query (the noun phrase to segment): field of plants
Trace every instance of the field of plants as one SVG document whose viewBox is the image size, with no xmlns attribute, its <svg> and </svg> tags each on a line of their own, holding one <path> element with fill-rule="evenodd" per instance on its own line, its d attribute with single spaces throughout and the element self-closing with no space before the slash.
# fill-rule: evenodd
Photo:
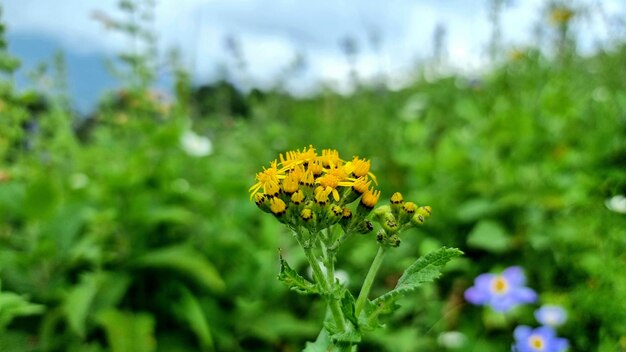
<svg viewBox="0 0 626 352">
<path fill-rule="evenodd" d="M 0 42 L 0 352 L 37 351 L 299 351 L 318 336 L 325 320 L 326 296 L 299 294 L 277 279 L 281 266 L 278 251 L 306 281 L 312 276 L 304 253 L 288 227 L 257 207 L 249 192 L 256 175 L 287 150 L 336 149 L 346 161 L 356 156 L 370 160 L 382 206 L 396 193 L 433 209 L 425 224 L 404 231 L 399 247 L 389 249 L 370 290 L 372 299 L 392 289 L 406 268 L 417 259 L 444 246 L 458 248 L 465 254 L 448 262 L 438 280 L 425 284 L 398 300 L 393 314 L 380 314 L 381 329 L 363 333 L 358 351 L 508 351 L 526 332 L 518 326 L 537 328 L 544 323 L 535 311 L 543 306 L 556 306 L 567 316 L 554 324 L 557 337 L 567 339 L 570 351 L 626 351 L 626 47 L 619 39 L 592 55 L 578 55 L 575 41 L 566 28 L 571 17 L 553 15 L 556 42 L 551 50 L 534 46 L 508 52 L 488 71 L 475 76 L 417 74 L 411 85 L 395 90 L 362 81 L 350 96 L 327 90 L 306 98 L 293 98 L 281 88 L 240 92 L 225 83 L 195 87 L 186 71 L 176 66 L 172 99 L 163 99 L 152 90 L 154 74 L 146 56 L 123 57 L 129 78 L 122 89 L 106 95 L 90 117 L 76 115 L 64 90 L 63 61 L 57 62 L 57 89 L 44 94 L 36 89 L 17 90 L 12 77 L 19 64 L 5 41 Z M 381 226 L 375 221 L 373 233 L 348 237 L 336 255 L 336 273 L 355 298 L 378 249 L 376 232 Z M 524 287 L 535 294 L 503 306 L 479 292 L 483 273 L 497 274 L 499 278 L 525 277 Z M 518 351 L 560 351 L 539 346 Z"/>
</svg>

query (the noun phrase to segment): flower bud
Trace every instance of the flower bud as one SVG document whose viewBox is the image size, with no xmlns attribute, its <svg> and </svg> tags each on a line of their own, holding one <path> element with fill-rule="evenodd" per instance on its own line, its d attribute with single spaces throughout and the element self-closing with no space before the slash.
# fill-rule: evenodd
<svg viewBox="0 0 626 352">
<path fill-rule="evenodd" d="M 405 223 L 409 222 L 415 213 L 417 208 L 416 204 L 412 202 L 407 202 L 403 203 L 398 216 L 398 222 L 400 225 L 404 225 Z"/>
<path fill-rule="evenodd" d="M 357 225 L 356 230 L 358 232 L 361 234 L 366 234 L 372 231 L 373 229 L 373 224 L 368 220 L 366 219 L 362 221 Z"/>
<path fill-rule="evenodd" d="M 262 210 L 269 213 L 270 211 L 269 205 L 267 199 L 268 197 L 261 193 L 255 193 L 254 196 L 254 200 L 256 205 Z"/>
<path fill-rule="evenodd" d="M 368 189 L 363 195 L 359 204 L 357 208 L 357 213 L 361 216 L 367 216 L 377 203 L 380 196 L 380 190 Z"/>
<path fill-rule="evenodd" d="M 396 221 L 392 219 L 390 219 L 383 221 L 381 224 L 384 230 L 388 233 L 393 234 L 397 232 L 399 228 L 399 227 Z"/>
<path fill-rule="evenodd" d="M 376 237 L 377 241 L 382 244 L 382 243 L 386 242 L 387 236 L 386 232 L 382 229 L 381 229 L 377 232 Z"/>
<path fill-rule="evenodd" d="M 417 209 L 417 214 L 420 214 L 425 218 L 429 217 L 431 214 L 432 210 L 430 206 L 422 206 Z"/>
<path fill-rule="evenodd" d="M 272 198 L 271 198 L 269 202 L 271 211 L 276 217 L 280 217 L 285 214 L 286 209 L 286 205 L 280 198 L 274 197 Z"/>
<path fill-rule="evenodd" d="M 294 172 L 290 172 L 282 181 L 282 189 L 285 194 L 290 195 L 297 191 L 298 191 L 299 185 L 299 180 L 298 173 Z"/>
<path fill-rule="evenodd" d="M 315 213 L 312 209 L 308 208 L 303 208 L 299 215 L 299 221 L 301 225 L 305 227 L 310 231 L 315 232 L 317 224 L 317 217 Z"/>
<path fill-rule="evenodd" d="M 391 206 L 391 212 L 392 212 L 394 216 L 398 217 L 400 212 L 401 207 L 404 202 L 402 194 L 400 192 L 396 192 L 391 196 L 390 200 Z"/>
<path fill-rule="evenodd" d="M 301 205 L 303 202 L 305 198 L 304 193 L 301 191 L 303 190 L 298 190 L 292 194 L 291 197 L 291 202 L 296 205 Z"/>
<path fill-rule="evenodd" d="M 388 205 L 383 205 L 376 208 L 373 213 L 376 218 L 383 219 L 387 214 L 391 214 L 391 207 Z"/>
<path fill-rule="evenodd" d="M 388 239 L 388 241 L 387 241 L 390 246 L 396 248 L 400 245 L 401 241 L 398 235 L 396 234 L 392 234 Z"/>
<path fill-rule="evenodd" d="M 327 219 L 329 226 L 338 222 L 342 219 L 343 212 L 343 208 L 337 205 L 333 205 L 328 208 L 326 218 Z"/>
</svg>

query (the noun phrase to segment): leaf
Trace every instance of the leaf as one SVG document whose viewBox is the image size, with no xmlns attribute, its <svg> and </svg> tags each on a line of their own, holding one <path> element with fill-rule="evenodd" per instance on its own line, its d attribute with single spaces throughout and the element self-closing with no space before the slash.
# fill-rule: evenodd
<svg viewBox="0 0 626 352">
<path fill-rule="evenodd" d="M 0 334 L 5 328 L 15 317 L 38 314 L 42 313 L 45 309 L 44 305 L 35 304 L 28 301 L 24 296 L 11 292 L 0 292 Z"/>
<path fill-rule="evenodd" d="M 395 288 L 391 291 L 377 298 L 366 305 L 367 323 L 367 328 L 372 328 L 378 325 L 377 319 L 379 315 L 393 312 L 398 307 L 395 303 L 396 300 L 414 291 L 424 283 L 431 282 L 438 278 L 441 274 L 441 270 L 450 260 L 463 254 L 459 249 L 443 247 L 437 250 L 417 259 L 403 274 L 400 278 Z"/>
<path fill-rule="evenodd" d="M 104 329 L 106 333 L 107 339 L 112 352 L 151 352 L 156 350 L 156 341 L 154 335 L 154 328 L 155 322 L 153 317 L 146 313 L 136 313 L 124 312 L 111 309 L 103 311 L 98 315 L 97 320 Z"/>
<path fill-rule="evenodd" d="M 349 331 L 338 333 L 331 335 L 331 340 L 337 344 L 347 344 L 352 345 L 357 344 L 361 342 L 361 333 L 355 330 L 349 330 Z"/>
<path fill-rule="evenodd" d="M 342 311 L 344 315 L 354 326 L 354 327 L 358 328 L 359 324 L 355 312 L 355 300 L 353 296 L 349 291 L 344 289 L 345 292 L 343 296 L 341 301 L 341 305 Z"/>
<path fill-rule="evenodd" d="M 508 250 L 510 245 L 510 239 L 506 231 L 499 222 L 489 220 L 483 220 L 478 223 L 470 233 L 467 238 L 467 242 L 468 246 L 485 250 L 496 253 L 502 253 Z"/>
<path fill-rule="evenodd" d="M 280 252 L 279 255 L 281 265 L 280 272 L 277 278 L 286 285 L 292 290 L 297 292 L 301 294 L 320 294 L 319 288 L 314 284 L 301 276 L 294 270 L 290 267 Z"/>
<path fill-rule="evenodd" d="M 315 342 L 307 342 L 303 351 L 304 352 L 328 352 L 331 342 L 328 332 L 325 328 L 322 328 Z"/>
<path fill-rule="evenodd" d="M 169 269 L 180 272 L 192 279 L 199 284 L 215 292 L 222 292 L 225 288 L 225 283 L 214 266 L 207 259 L 202 253 L 187 245 L 177 245 L 158 249 L 151 251 L 135 260 L 134 265 L 140 267 L 162 269 Z"/>
<path fill-rule="evenodd" d="M 128 276 L 119 273 L 101 272 L 90 272 L 82 275 L 79 283 L 72 288 L 65 297 L 65 301 L 63 307 L 70 328 L 81 337 L 85 337 L 89 316 L 96 313 L 100 310 L 114 307 L 119 301 L 127 290 L 131 280 Z"/>
<path fill-rule="evenodd" d="M 180 290 L 181 294 L 180 300 L 175 305 L 174 309 L 179 318 L 189 324 L 191 329 L 199 339 L 202 350 L 214 351 L 215 349 L 210 327 L 204 312 L 197 299 L 186 287 L 181 286 Z"/>
<path fill-rule="evenodd" d="M 84 337 L 86 333 L 86 324 L 87 316 L 90 311 L 91 304 L 95 297 L 98 289 L 98 281 L 97 274 L 93 273 L 89 273 L 82 276 L 79 284 L 73 287 L 71 291 L 67 295 L 65 300 L 64 309 L 69 327 L 81 337 Z"/>
</svg>

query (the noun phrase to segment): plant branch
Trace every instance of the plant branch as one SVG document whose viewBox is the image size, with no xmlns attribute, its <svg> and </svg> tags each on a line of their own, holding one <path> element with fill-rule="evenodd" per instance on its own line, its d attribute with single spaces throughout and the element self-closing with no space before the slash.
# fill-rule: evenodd
<svg viewBox="0 0 626 352">
<path fill-rule="evenodd" d="M 373 261 L 367 274 L 364 282 L 356 302 L 355 309 L 355 313 L 358 318 L 366 302 L 369 295 L 370 290 L 377 273 L 383 261 L 386 251 L 387 247 L 381 245 Z"/>
</svg>

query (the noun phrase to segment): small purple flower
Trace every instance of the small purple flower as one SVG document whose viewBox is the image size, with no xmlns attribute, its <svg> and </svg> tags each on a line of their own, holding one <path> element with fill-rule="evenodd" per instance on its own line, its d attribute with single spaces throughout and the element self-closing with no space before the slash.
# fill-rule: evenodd
<svg viewBox="0 0 626 352">
<path fill-rule="evenodd" d="M 513 352 L 560 352 L 564 351 L 568 348 L 569 344 L 567 339 L 557 337 L 555 331 L 551 328 L 546 326 L 533 329 L 527 326 L 518 326 L 514 331 L 515 344 L 511 347 Z"/>
<path fill-rule="evenodd" d="M 535 311 L 534 315 L 538 322 L 543 325 L 552 327 L 554 328 L 563 325 L 567 319 L 567 313 L 561 306 L 555 305 L 544 305 Z"/>
<path fill-rule="evenodd" d="M 474 285 L 466 290 L 464 294 L 466 300 L 471 303 L 477 305 L 487 305 L 500 312 L 504 312 L 508 311 L 516 305 L 526 303 L 534 303 L 537 299 L 537 295 L 535 291 L 525 286 L 525 276 L 521 267 L 514 266 L 506 269 L 500 274 L 495 274 L 487 273 L 479 275 L 475 280 Z"/>
</svg>

